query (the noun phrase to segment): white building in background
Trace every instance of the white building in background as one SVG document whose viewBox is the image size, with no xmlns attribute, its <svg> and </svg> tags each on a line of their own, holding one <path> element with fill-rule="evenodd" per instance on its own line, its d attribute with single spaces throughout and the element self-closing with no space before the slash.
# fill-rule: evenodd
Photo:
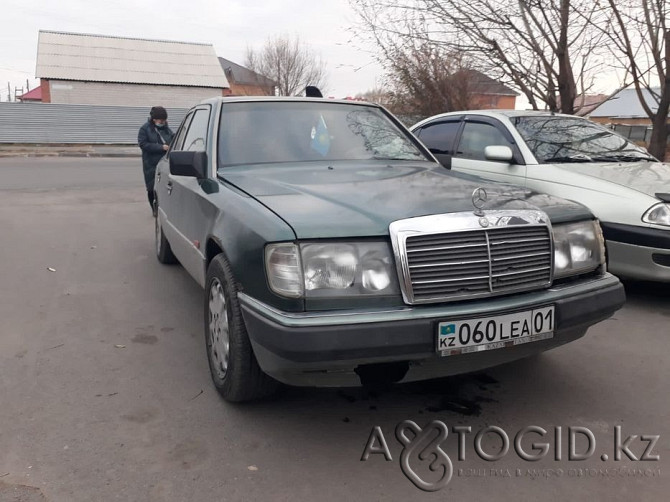
<svg viewBox="0 0 670 502">
<path fill-rule="evenodd" d="M 38 40 L 36 76 L 41 81 L 41 97 L 43 103 L 143 106 L 161 105 L 167 108 L 188 108 L 207 98 L 229 94 L 230 86 L 223 69 L 211 44 L 205 44 L 58 32 L 40 30 Z"/>
</svg>

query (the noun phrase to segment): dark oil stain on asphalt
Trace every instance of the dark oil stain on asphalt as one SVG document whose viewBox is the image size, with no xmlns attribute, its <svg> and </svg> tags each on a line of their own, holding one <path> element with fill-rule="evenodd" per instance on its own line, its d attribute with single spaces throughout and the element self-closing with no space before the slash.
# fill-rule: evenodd
<svg viewBox="0 0 670 502">
<path fill-rule="evenodd" d="M 475 396 L 471 399 L 467 399 L 456 396 L 445 396 L 440 399 L 439 404 L 434 406 L 427 406 L 426 411 L 433 412 L 449 411 L 467 416 L 479 416 L 482 412 L 480 403 L 485 402 L 495 402 L 495 399 L 487 398 L 480 396 Z"/>
<path fill-rule="evenodd" d="M 481 403 L 497 402 L 494 399 L 479 395 L 478 391 L 488 391 L 490 386 L 499 387 L 499 382 L 486 373 L 476 373 L 456 376 L 424 382 L 422 386 L 424 394 L 441 394 L 437 399 L 436 403 L 429 404 L 424 410 L 432 413 L 448 411 L 465 416 L 480 416 L 482 410 Z"/>
<path fill-rule="evenodd" d="M 338 390 L 336 395 L 341 399 L 353 404 L 359 401 L 375 401 L 382 395 L 388 393 L 398 393 L 408 395 L 422 395 L 430 398 L 423 410 L 419 410 L 420 415 L 425 411 L 433 413 L 447 411 L 466 416 L 479 416 L 482 411 L 482 403 L 496 402 L 495 399 L 480 395 L 480 391 L 485 393 L 493 388 L 501 387 L 499 381 L 485 373 L 476 373 L 397 385 L 397 384 L 378 385 L 354 389 Z M 368 406 L 368 410 L 377 411 L 378 405 L 373 404 Z"/>
<path fill-rule="evenodd" d="M 158 342 L 158 338 L 154 335 L 150 335 L 141 333 L 134 336 L 131 341 L 134 343 L 137 343 L 151 345 L 155 344 Z"/>
<path fill-rule="evenodd" d="M 178 443 L 168 452 L 168 460 L 175 463 L 185 470 L 189 470 L 205 462 L 209 456 L 209 452 L 206 445 L 198 439 Z"/>
<path fill-rule="evenodd" d="M 122 415 L 122 419 L 123 418 L 131 422 L 142 424 L 148 423 L 156 418 L 156 413 L 151 410 L 141 410 L 126 415 Z"/>
<path fill-rule="evenodd" d="M 32 502 L 46 501 L 46 498 L 39 488 L 20 484 L 7 484 L 0 481 L 0 501 Z"/>
<path fill-rule="evenodd" d="M 345 393 L 342 389 L 337 392 L 338 397 L 339 397 L 349 402 L 349 403 L 353 403 L 357 401 L 358 399 L 352 395 L 350 394 Z"/>
<path fill-rule="evenodd" d="M 474 379 L 482 383 L 483 384 L 499 384 L 499 381 L 492 377 L 484 373 L 478 373 L 474 375 L 473 374 Z"/>
<path fill-rule="evenodd" d="M 161 332 L 167 333 L 168 332 L 174 331 L 174 328 L 172 327 L 163 327 L 162 329 L 161 327 Z"/>
</svg>

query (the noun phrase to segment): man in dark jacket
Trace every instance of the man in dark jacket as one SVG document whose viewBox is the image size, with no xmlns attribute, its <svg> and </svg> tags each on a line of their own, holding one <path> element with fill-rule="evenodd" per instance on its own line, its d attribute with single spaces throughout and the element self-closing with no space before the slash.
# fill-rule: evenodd
<svg viewBox="0 0 670 502">
<path fill-rule="evenodd" d="M 169 148 L 169 145 L 173 138 L 174 134 L 167 124 L 167 113 L 164 107 L 156 106 L 151 108 L 149 120 L 139 129 L 138 138 L 138 144 L 142 151 L 143 172 L 148 199 L 155 217 L 156 215 L 154 181 L 156 166 Z"/>
</svg>

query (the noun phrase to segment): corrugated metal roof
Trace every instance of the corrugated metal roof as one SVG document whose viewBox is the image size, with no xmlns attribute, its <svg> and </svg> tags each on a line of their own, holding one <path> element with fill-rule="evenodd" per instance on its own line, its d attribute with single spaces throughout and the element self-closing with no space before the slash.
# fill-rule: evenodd
<svg viewBox="0 0 670 502">
<path fill-rule="evenodd" d="M 591 117 L 607 117 L 630 118 L 649 118 L 641 104 L 635 89 L 629 88 L 621 91 L 599 106 L 588 115 Z M 655 112 L 659 105 L 647 90 L 643 88 L 642 92 L 645 102 L 649 104 L 650 108 Z M 660 89 L 654 89 L 655 92 L 660 92 Z"/>
<path fill-rule="evenodd" d="M 44 31 L 39 31 L 36 78 L 88 81 L 156 84 L 202 87 L 227 88 L 229 84 L 212 45 L 206 44 L 118 37 L 111 36 Z"/>
<path fill-rule="evenodd" d="M 277 85 L 275 81 L 243 66 L 221 57 L 218 58 L 224 71 L 228 70 L 231 72 L 226 74 L 231 77 L 230 80 L 234 83 L 245 85 L 256 85 L 273 87 Z"/>
</svg>

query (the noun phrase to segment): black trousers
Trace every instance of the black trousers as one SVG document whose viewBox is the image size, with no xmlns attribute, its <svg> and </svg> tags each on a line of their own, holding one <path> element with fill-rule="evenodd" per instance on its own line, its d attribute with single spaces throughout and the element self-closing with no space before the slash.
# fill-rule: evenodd
<svg viewBox="0 0 670 502">
<path fill-rule="evenodd" d="M 153 190 L 147 190 L 147 195 L 149 203 L 153 211 L 154 206 L 155 198 L 156 200 L 155 191 Z"/>
</svg>

